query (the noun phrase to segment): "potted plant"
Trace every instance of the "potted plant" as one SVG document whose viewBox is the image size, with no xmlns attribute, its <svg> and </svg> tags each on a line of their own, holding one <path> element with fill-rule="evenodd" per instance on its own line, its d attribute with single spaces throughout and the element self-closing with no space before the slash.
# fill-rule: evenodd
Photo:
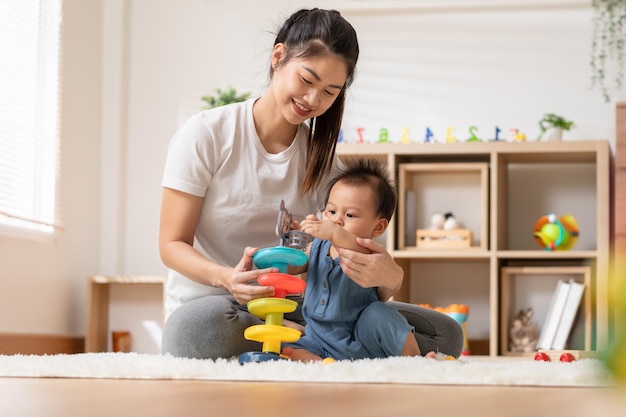
<svg viewBox="0 0 626 417">
<path fill-rule="evenodd" d="M 591 55 L 592 87 L 598 87 L 606 102 L 610 102 L 609 87 L 609 79 L 613 76 L 615 89 L 621 89 L 624 77 L 624 50 L 626 39 L 626 0 L 592 0 L 592 6 L 594 10 Z M 610 62 L 614 62 L 614 66 L 609 66 Z"/>
<path fill-rule="evenodd" d="M 228 104 L 244 101 L 250 97 L 250 93 L 244 93 L 238 94 L 235 88 L 231 87 L 224 90 L 217 88 L 214 95 L 205 95 L 201 98 L 206 104 L 202 109 L 208 109 L 221 106 Z"/>
<path fill-rule="evenodd" d="M 569 121 L 564 118 L 553 113 L 546 113 L 543 118 L 539 121 L 539 125 L 541 132 L 537 140 L 543 140 L 547 141 L 554 140 L 561 140 L 563 131 L 568 131 L 575 127 L 573 121 Z"/>
</svg>

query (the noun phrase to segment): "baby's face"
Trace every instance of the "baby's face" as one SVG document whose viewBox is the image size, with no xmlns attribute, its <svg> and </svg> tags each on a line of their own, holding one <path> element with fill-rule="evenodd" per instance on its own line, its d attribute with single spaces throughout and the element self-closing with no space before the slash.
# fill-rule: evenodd
<svg viewBox="0 0 626 417">
<path fill-rule="evenodd" d="M 352 185 L 347 185 L 343 182 L 339 181 L 333 187 L 330 192 L 328 201 L 324 213 L 324 217 L 331 220 L 356 236 L 364 238 L 373 238 L 383 233 L 387 223 L 386 219 L 378 216 L 376 212 L 375 202 L 376 200 L 373 190 L 367 185 L 356 186 Z"/>
</svg>

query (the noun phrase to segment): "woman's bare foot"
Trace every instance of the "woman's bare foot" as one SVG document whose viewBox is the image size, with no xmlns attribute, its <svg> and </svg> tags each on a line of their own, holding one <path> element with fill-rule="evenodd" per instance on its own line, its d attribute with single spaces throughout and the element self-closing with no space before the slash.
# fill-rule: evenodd
<svg viewBox="0 0 626 417">
<path fill-rule="evenodd" d="M 294 361 L 308 362 L 315 361 L 321 361 L 322 358 L 304 349 L 294 349 L 290 347 L 284 347 L 281 356 Z"/>
</svg>

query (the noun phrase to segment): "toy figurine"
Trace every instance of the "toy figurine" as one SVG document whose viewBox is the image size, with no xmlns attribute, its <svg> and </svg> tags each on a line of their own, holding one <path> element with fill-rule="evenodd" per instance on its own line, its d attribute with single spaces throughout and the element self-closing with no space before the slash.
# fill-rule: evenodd
<svg viewBox="0 0 626 417">
<path fill-rule="evenodd" d="M 494 137 L 493 141 L 499 141 L 501 140 L 499 136 L 501 130 L 497 125 L 495 128 L 495 139 Z"/>
<path fill-rule="evenodd" d="M 512 142 L 521 142 L 526 140 L 526 136 L 525 134 L 520 132 L 517 128 L 511 128 L 510 131 L 510 135 L 509 140 Z"/>
<path fill-rule="evenodd" d="M 430 128 L 427 127 L 424 141 L 426 143 L 434 142 L 434 136 Z"/>
<path fill-rule="evenodd" d="M 452 212 L 447 212 L 444 214 L 437 212 L 431 216 L 430 223 L 430 230 L 453 230 L 459 228 L 459 223 Z"/>
<path fill-rule="evenodd" d="M 478 130 L 476 126 L 470 126 L 469 131 L 469 132 L 471 136 L 466 140 L 469 142 L 477 142 L 481 140 L 477 137 L 476 132 Z"/>
<path fill-rule="evenodd" d="M 536 345 L 539 335 L 536 326 L 531 321 L 534 313 L 531 307 L 526 309 L 521 309 L 514 318 L 511 327 L 509 337 L 509 350 L 512 352 L 532 352 L 536 349 Z"/>
<path fill-rule="evenodd" d="M 388 141 L 388 129 L 384 128 L 382 128 L 380 129 L 379 138 L 379 142 L 382 143 L 387 143 Z"/>
<path fill-rule="evenodd" d="M 454 127 L 451 126 L 446 128 L 446 132 L 445 141 L 447 143 L 453 143 L 457 141 L 457 138 L 451 133 L 454 131 Z"/>
<path fill-rule="evenodd" d="M 411 142 L 410 135 L 410 129 L 407 127 L 403 127 L 401 131 L 401 134 L 400 141 L 402 144 L 406 144 Z"/>
</svg>

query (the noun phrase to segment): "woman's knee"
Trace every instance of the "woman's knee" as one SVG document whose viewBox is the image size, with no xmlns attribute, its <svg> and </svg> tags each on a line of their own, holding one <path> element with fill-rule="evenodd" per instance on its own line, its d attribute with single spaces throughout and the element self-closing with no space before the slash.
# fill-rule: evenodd
<svg viewBox="0 0 626 417">
<path fill-rule="evenodd" d="M 251 325 L 260 323 L 261 321 L 240 308 L 226 297 L 212 296 L 192 301 L 180 307 L 171 314 L 164 326 L 161 351 L 178 357 L 207 358 L 229 357 L 240 353 L 254 346 L 251 342 L 245 340 L 243 336 L 244 329 Z"/>
</svg>

